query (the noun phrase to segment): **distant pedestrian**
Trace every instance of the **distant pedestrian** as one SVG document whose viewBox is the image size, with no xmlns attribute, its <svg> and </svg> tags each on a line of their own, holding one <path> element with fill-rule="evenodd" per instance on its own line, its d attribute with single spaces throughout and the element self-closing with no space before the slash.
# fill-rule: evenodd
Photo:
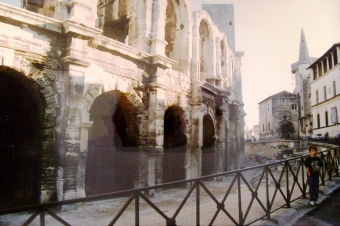
<svg viewBox="0 0 340 226">
<path fill-rule="evenodd" d="M 309 187 L 310 201 L 310 205 L 314 207 L 316 203 L 317 204 L 319 192 L 319 181 L 320 169 L 322 166 L 322 160 L 317 155 L 316 157 L 317 152 L 317 148 L 314 146 L 309 146 L 309 148 L 310 156 L 309 156 L 305 159 L 304 164 L 306 168 L 307 174 L 307 182 Z"/>
</svg>

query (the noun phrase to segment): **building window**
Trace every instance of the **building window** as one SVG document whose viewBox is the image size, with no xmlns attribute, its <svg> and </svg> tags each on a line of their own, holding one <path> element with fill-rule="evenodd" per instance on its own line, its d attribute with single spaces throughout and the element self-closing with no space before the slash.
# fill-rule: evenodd
<svg viewBox="0 0 340 226">
<path fill-rule="evenodd" d="M 270 122 L 268 122 L 268 131 L 270 131 Z"/>
<path fill-rule="evenodd" d="M 328 100 L 327 99 L 327 95 L 326 86 L 324 86 L 324 101 Z"/>
<path fill-rule="evenodd" d="M 263 133 L 264 131 L 264 123 L 263 125 Z"/>
<path fill-rule="evenodd" d="M 232 22 L 229 22 L 229 25 L 232 25 Z"/>
<path fill-rule="evenodd" d="M 336 96 L 336 83 L 337 82 L 333 81 L 333 96 Z"/>
<path fill-rule="evenodd" d="M 292 104 L 292 110 L 296 110 L 297 108 L 297 104 Z"/>
<path fill-rule="evenodd" d="M 316 104 L 320 103 L 319 102 L 318 89 L 316 92 Z"/>
<path fill-rule="evenodd" d="M 338 123 L 337 116 L 337 108 L 333 107 L 332 109 L 331 107 L 331 123 L 336 124 Z"/>
<path fill-rule="evenodd" d="M 320 116 L 321 115 L 317 114 L 317 128 L 320 128 Z"/>
<path fill-rule="evenodd" d="M 325 122 L 327 128 L 328 125 L 328 111 L 326 111 L 325 114 Z"/>
</svg>

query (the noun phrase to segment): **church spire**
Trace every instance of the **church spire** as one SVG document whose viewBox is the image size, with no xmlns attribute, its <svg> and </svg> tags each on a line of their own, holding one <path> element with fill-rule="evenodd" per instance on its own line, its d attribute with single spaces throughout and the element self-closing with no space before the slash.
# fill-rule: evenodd
<svg viewBox="0 0 340 226">
<path fill-rule="evenodd" d="M 300 47 L 299 56 L 299 62 L 300 64 L 309 63 L 309 56 L 308 52 L 307 45 L 303 29 L 301 29 Z"/>
</svg>

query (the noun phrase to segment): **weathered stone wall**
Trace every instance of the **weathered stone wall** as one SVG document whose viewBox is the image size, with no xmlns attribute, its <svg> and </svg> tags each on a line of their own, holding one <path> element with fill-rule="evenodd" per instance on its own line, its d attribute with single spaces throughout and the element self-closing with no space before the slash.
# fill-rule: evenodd
<svg viewBox="0 0 340 226">
<path fill-rule="evenodd" d="M 206 12 L 198 12 L 191 17 L 190 5 L 188 1 L 163 0 L 153 1 L 104 1 L 47 1 L 43 4 L 33 6 L 29 0 L 25 10 L 0 4 L 0 11 L 4 17 L 0 17 L 0 54 L 3 64 L 29 78 L 35 81 L 46 103 L 44 121 L 44 137 L 42 141 L 42 164 L 41 201 L 46 202 L 55 199 L 61 200 L 86 196 L 87 190 L 88 167 L 92 167 L 96 161 L 108 162 L 108 166 L 113 178 L 106 187 L 101 187 L 102 191 L 111 187 L 134 188 L 162 183 L 164 178 L 171 180 L 179 177 L 167 175 L 167 170 L 183 173 L 179 178 L 187 179 L 201 176 L 203 139 L 210 140 L 209 149 L 214 155 L 210 171 L 215 173 L 237 168 L 241 166 L 243 128 L 244 124 L 242 105 L 234 92 L 240 89 L 242 80 L 234 78 L 234 53 L 228 46 L 226 36 L 217 29 Z M 172 168 L 174 156 L 180 156 L 182 167 Z M 209 128 L 205 131 L 203 119 L 208 116 L 212 120 Z M 109 167 L 109 159 L 118 164 L 121 168 Z M 125 135 L 132 139 L 130 143 L 122 140 Z M 124 181 L 128 184 L 118 186 L 117 181 Z M 92 184 L 91 192 L 96 192 L 96 184 Z M 93 168 L 91 172 L 95 174 L 97 169 Z M 162 191 L 156 191 L 155 195 L 159 195 Z M 126 178 L 121 174 L 127 172 Z M 239 83 L 233 84 L 233 79 Z"/>
</svg>

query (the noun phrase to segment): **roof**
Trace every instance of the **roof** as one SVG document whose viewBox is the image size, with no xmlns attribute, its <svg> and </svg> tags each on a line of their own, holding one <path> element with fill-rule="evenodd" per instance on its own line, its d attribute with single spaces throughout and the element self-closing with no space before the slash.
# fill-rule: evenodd
<svg viewBox="0 0 340 226">
<path fill-rule="evenodd" d="M 299 95 L 285 91 L 282 91 L 280 92 L 268 97 L 257 104 L 260 104 L 265 101 L 272 98 L 272 99 L 277 98 L 290 97 L 299 98 Z"/>
<path fill-rule="evenodd" d="M 312 64 L 306 69 L 308 69 L 313 67 L 321 61 L 335 49 L 336 49 L 336 47 L 340 46 L 340 42 L 338 43 L 333 44 L 333 46 L 329 49 L 319 58 Z"/>
</svg>

